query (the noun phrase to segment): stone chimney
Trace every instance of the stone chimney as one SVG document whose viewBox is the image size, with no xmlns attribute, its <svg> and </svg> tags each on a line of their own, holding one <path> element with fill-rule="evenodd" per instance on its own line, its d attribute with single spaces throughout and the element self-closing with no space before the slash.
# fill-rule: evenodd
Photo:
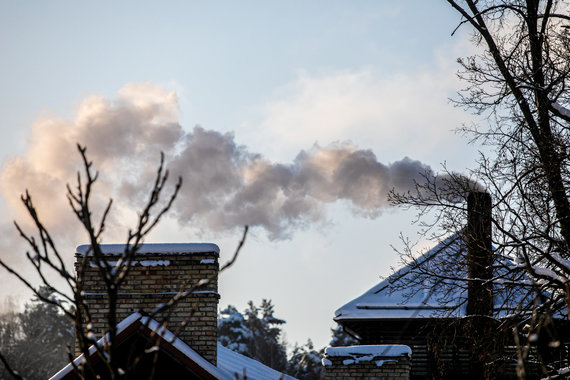
<svg viewBox="0 0 570 380">
<path fill-rule="evenodd" d="M 471 192 L 468 197 L 468 221 L 466 234 L 468 272 L 468 278 L 472 279 L 468 284 L 468 294 L 467 315 L 493 316 L 493 302 L 492 283 L 486 280 L 491 279 L 493 275 L 492 271 L 493 257 L 492 253 L 491 220 L 491 198 L 489 194 L 485 192 Z"/>
<path fill-rule="evenodd" d="M 219 248 L 214 244 L 143 244 L 138 251 L 126 280 L 120 288 L 118 296 L 117 315 L 118 322 L 135 312 L 152 312 L 158 305 L 166 303 L 183 288 L 195 285 L 202 279 L 209 279 L 209 283 L 181 301 L 170 313 L 167 328 L 214 365 L 216 365 L 217 349 L 217 311 L 219 296 L 217 292 L 217 284 Z M 89 253 L 90 245 L 83 245 L 76 248 L 76 268 L 77 274 L 84 256 L 88 254 L 84 273 L 79 279 L 84 285 L 85 298 L 89 308 L 95 333 L 101 336 L 108 327 L 106 323 L 106 314 L 108 310 L 108 298 L 103 280 L 95 263 Z M 123 255 L 125 246 L 120 244 L 103 244 L 101 248 L 110 265 L 114 265 Z"/>
</svg>

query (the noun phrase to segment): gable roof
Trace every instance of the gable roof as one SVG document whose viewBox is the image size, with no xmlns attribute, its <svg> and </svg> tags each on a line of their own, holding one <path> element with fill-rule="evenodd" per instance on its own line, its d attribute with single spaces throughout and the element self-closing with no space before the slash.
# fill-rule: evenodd
<svg viewBox="0 0 570 380">
<path fill-rule="evenodd" d="M 138 313 L 133 313 L 117 325 L 117 336 L 116 340 L 118 345 L 136 333 L 141 333 L 147 336 L 158 335 L 160 339 L 159 349 L 166 352 L 178 362 L 190 369 L 192 373 L 203 379 L 235 380 L 237 374 L 238 380 L 244 372 L 247 378 L 252 380 L 275 379 L 294 380 L 294 378 L 283 374 L 257 361 L 230 350 L 218 343 L 217 350 L 217 359 L 218 367 L 213 365 L 167 329 L 163 328 L 159 323 Z M 74 366 L 70 363 L 49 380 L 75 379 Z M 95 347 L 91 346 L 89 350 L 89 360 L 94 361 L 98 360 Z M 74 360 L 74 364 L 77 366 L 83 361 L 83 354 Z M 108 339 L 108 333 L 95 344 L 102 346 L 104 339 Z"/>
<path fill-rule="evenodd" d="M 116 341 L 118 346 L 138 332 L 148 336 L 160 336 L 160 341 L 159 350 L 166 352 L 178 362 L 203 379 L 231 379 L 214 365 L 205 359 L 185 343 L 168 330 L 163 328 L 159 323 L 138 313 L 133 313 L 118 324 L 117 329 Z M 74 364 L 70 363 L 49 380 L 75 379 L 77 377 L 74 372 Z M 94 345 L 89 348 L 89 360 L 95 365 L 99 359 Z M 83 353 L 72 362 L 77 366 L 84 360 Z M 105 336 L 98 340 L 96 344 L 102 346 L 105 340 L 109 338 L 107 333 Z"/>
<path fill-rule="evenodd" d="M 466 315 L 467 291 L 467 268 L 466 251 L 462 233 L 457 233 L 444 240 L 415 260 L 402 268 L 361 295 L 336 310 L 334 320 L 338 322 L 349 320 L 420 318 L 461 317 Z M 522 271 L 513 270 L 516 264 L 495 254 L 495 262 L 493 266 L 494 306 L 495 317 L 504 317 L 530 302 L 534 296 L 529 287 L 530 283 Z"/>
</svg>

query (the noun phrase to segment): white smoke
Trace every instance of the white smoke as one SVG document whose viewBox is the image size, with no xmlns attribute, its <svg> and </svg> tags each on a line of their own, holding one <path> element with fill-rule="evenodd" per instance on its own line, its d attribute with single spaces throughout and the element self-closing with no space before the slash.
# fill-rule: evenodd
<svg viewBox="0 0 570 380">
<path fill-rule="evenodd" d="M 27 151 L 24 156 L 11 158 L 3 164 L 0 174 L 0 193 L 6 202 L 12 217 L 23 223 L 28 220 L 20 200 L 20 195 L 28 188 L 45 223 L 58 233 L 71 233 L 69 226 L 75 223 L 65 195 L 67 182 L 74 186 L 77 171 L 82 168 L 76 145 L 81 144 L 88 147 L 88 157 L 102 174 L 96 194 L 100 197 L 94 199 L 95 205 L 105 202 L 116 193 L 115 189 L 124 181 L 137 181 L 151 161 L 157 164 L 160 151 L 170 151 L 184 133 L 177 121 L 178 106 L 176 96 L 150 84 L 128 84 L 120 90 L 117 98 L 112 101 L 100 96 L 88 97 L 78 108 L 74 120 L 69 121 L 53 117 L 43 117 L 33 125 Z"/>
<path fill-rule="evenodd" d="M 17 220 L 22 218 L 18 195 L 29 188 L 49 227 L 62 231 L 68 230 L 71 214 L 64 195 L 65 183 L 73 183 L 80 163 L 75 143 L 87 146 L 89 157 L 102 174 L 99 195 L 95 202 L 100 204 L 110 197 L 131 207 L 143 203 L 161 151 L 167 154 L 167 165 L 172 175 L 184 177 L 184 185 L 174 207 L 173 214 L 181 224 L 192 224 L 219 231 L 231 229 L 245 224 L 264 228 L 272 239 L 286 238 L 300 225 L 319 221 L 324 218 L 327 204 L 339 201 L 346 201 L 355 213 L 375 219 L 389 205 L 387 195 L 392 188 L 401 193 L 414 189 L 415 182 L 424 180 L 423 175 L 432 173 L 430 167 L 407 157 L 389 164 L 379 163 L 372 151 L 360 149 L 348 142 L 313 147 L 299 153 L 292 163 L 274 163 L 236 143 L 233 134 L 206 130 L 198 126 L 186 133 L 177 121 L 178 105 L 176 96 L 150 84 L 129 84 L 122 89 L 114 100 L 97 97 L 88 98 L 81 105 L 74 120 L 68 121 L 55 118 L 43 118 L 34 125 L 27 153 L 21 157 L 15 157 L 5 163 L 0 174 L 0 191 Z"/>
<path fill-rule="evenodd" d="M 356 212 L 369 217 L 377 217 L 387 205 L 387 195 L 390 189 L 407 190 L 429 167 L 407 158 L 387 166 L 379 162 L 370 150 L 360 150 L 348 143 L 332 144 L 326 147 L 314 146 L 310 150 L 300 152 L 291 164 L 273 163 L 261 156 L 250 152 L 235 143 L 233 135 L 209 131 L 196 126 L 192 133 L 186 134 L 184 149 L 170 163 L 170 168 L 174 173 L 183 177 L 187 183 L 180 196 L 176 213 L 181 223 L 199 219 L 212 229 L 218 230 L 229 229 L 245 224 L 264 227 L 273 239 L 286 236 L 289 230 L 300 224 L 314 222 L 323 218 L 325 204 L 341 200 L 348 201 Z"/>
</svg>

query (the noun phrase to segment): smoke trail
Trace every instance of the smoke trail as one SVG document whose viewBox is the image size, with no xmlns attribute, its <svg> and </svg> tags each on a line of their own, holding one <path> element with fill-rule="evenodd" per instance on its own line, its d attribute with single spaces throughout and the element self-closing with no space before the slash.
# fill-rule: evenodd
<svg viewBox="0 0 570 380">
<path fill-rule="evenodd" d="M 190 223 L 219 231 L 247 224 L 264 228 L 272 239 L 286 238 L 300 225 L 316 222 L 324 218 L 327 203 L 346 201 L 356 214 L 371 218 L 377 217 L 388 206 L 387 195 L 391 189 L 401 192 L 414 189 L 414 181 L 423 181 L 422 175 L 432 173 L 430 167 L 407 157 L 389 164 L 379 163 L 372 151 L 360 149 L 349 143 L 337 143 L 322 147 L 317 145 L 299 153 L 291 164 L 274 163 L 236 143 L 233 134 L 206 130 L 198 126 L 186 133 L 177 122 L 178 106 L 176 96 L 150 84 L 131 84 L 124 87 L 115 101 L 93 96 L 81 104 L 74 120 L 68 121 L 55 118 L 44 118 L 34 125 L 27 155 L 9 160 L 3 166 L 0 175 L 0 192 L 18 219 L 18 195 L 27 188 L 41 196 L 36 199 L 41 212 L 50 227 L 63 231 L 68 229 L 71 215 L 61 212 L 69 208 L 63 194 L 66 183 L 74 180 L 79 160 L 74 148 L 77 142 L 88 147 L 89 156 L 103 175 L 100 203 L 110 196 L 136 206 L 146 198 L 146 185 L 154 173 L 159 151 L 166 151 L 170 173 L 184 177 L 184 186 L 175 204 L 174 215 L 181 224 Z"/>
<path fill-rule="evenodd" d="M 24 156 L 11 158 L 4 163 L 0 175 L 0 194 L 5 200 L 12 217 L 23 223 L 29 220 L 20 202 L 20 195 L 28 188 L 44 221 L 52 231 L 65 234 L 73 234 L 69 226 L 75 225 L 76 221 L 70 210 L 65 194 L 67 182 L 74 185 L 77 171 L 82 167 L 76 147 L 77 143 L 87 146 L 89 157 L 102 174 L 97 190 L 98 198 L 93 199 L 95 206 L 104 202 L 116 193 L 116 189 L 122 181 L 136 181 L 151 161 L 156 163 L 160 150 L 169 151 L 182 136 L 183 130 L 177 122 L 178 106 L 176 96 L 150 84 L 128 84 L 120 90 L 117 98 L 112 101 L 99 96 L 86 98 L 79 107 L 73 121 L 44 116 L 33 125 L 27 151 Z"/>
<path fill-rule="evenodd" d="M 235 143 L 233 135 L 209 131 L 196 127 L 193 132 L 186 135 L 184 149 L 171 162 L 169 166 L 174 173 L 183 176 L 188 184 L 181 193 L 176 213 L 181 222 L 188 222 L 198 217 L 212 229 L 219 230 L 228 229 L 245 224 L 264 227 L 269 233 L 271 238 L 283 237 L 298 225 L 318 221 L 323 217 L 325 204 L 341 200 L 349 202 L 355 212 L 368 217 L 377 217 L 387 205 L 387 192 L 393 188 L 404 191 L 409 189 L 429 167 L 407 158 L 389 165 L 381 164 L 370 150 L 360 150 L 348 143 L 333 144 L 325 147 L 315 146 L 309 150 L 300 152 L 291 164 L 273 163 L 261 156 L 250 152 Z"/>
</svg>

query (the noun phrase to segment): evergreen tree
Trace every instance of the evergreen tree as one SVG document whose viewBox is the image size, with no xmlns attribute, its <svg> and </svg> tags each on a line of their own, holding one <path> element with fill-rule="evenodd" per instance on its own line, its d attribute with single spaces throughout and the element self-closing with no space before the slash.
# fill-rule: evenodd
<svg viewBox="0 0 570 380">
<path fill-rule="evenodd" d="M 321 360 L 325 350 L 316 351 L 310 338 L 307 342 L 304 346 L 295 345 L 292 355 L 287 364 L 287 373 L 301 380 L 319 380 L 324 378 L 324 373 Z"/>
<path fill-rule="evenodd" d="M 228 305 L 224 310 L 220 311 L 220 316 L 218 319 L 218 339 L 221 344 L 226 347 L 245 356 L 252 357 L 253 356 L 249 349 L 251 338 L 252 340 L 253 335 L 249 328 L 245 324 L 245 317 L 234 306 Z"/>
<path fill-rule="evenodd" d="M 308 339 L 307 344 L 300 346 L 296 344 L 287 365 L 287 373 L 301 380 L 319 380 L 324 378 L 324 370 L 322 364 L 322 359 L 324 355 L 324 348 L 318 351 L 315 350 L 312 340 Z M 358 341 L 343 330 L 342 325 L 335 328 L 331 328 L 332 339 L 328 345 L 333 347 L 340 346 L 358 345 Z"/>
<path fill-rule="evenodd" d="M 357 345 L 358 341 L 353 337 L 345 332 L 342 326 L 339 325 L 335 328 L 331 328 L 332 338 L 329 345 L 333 347 L 342 346 L 346 346 Z"/>
<path fill-rule="evenodd" d="M 222 345 L 239 353 L 257 360 L 266 365 L 279 371 L 284 371 L 287 365 L 286 350 L 285 346 L 281 340 L 281 327 L 286 322 L 274 316 L 274 306 L 270 300 L 263 299 L 260 307 L 256 307 L 252 301 L 248 302 L 248 307 L 243 314 L 237 311 L 235 307 L 230 305 L 225 309 L 220 312 L 220 317 L 218 321 L 218 330 L 219 340 Z"/>
<path fill-rule="evenodd" d="M 301 380 L 319 380 L 324 378 L 324 372 L 321 361 L 324 354 L 324 347 L 320 350 L 315 349 L 313 343 L 310 338 L 304 346 L 296 344 L 293 349 L 291 357 L 287 361 L 285 345 L 281 339 L 282 327 L 285 321 L 274 316 L 274 306 L 270 300 L 263 299 L 260 306 L 256 306 L 252 301 L 248 301 L 248 308 L 242 313 L 238 311 L 236 307 L 230 305 L 220 311 L 218 322 L 218 340 L 224 346 L 234 351 L 257 360 L 266 365 L 279 371 L 284 372 Z M 332 338 L 329 346 L 345 346 L 358 344 L 357 340 L 346 333 L 340 325 L 338 327 L 331 329 Z"/>
<path fill-rule="evenodd" d="M 12 367 L 17 369 L 22 377 L 28 379 L 46 379 L 53 375 L 68 362 L 67 347 L 72 347 L 74 342 L 74 336 L 72 324 L 63 314 L 59 312 L 55 305 L 44 303 L 35 297 L 30 303 L 26 304 L 25 310 L 21 313 L 10 312 L 0 316 L 0 349 Z M 0 363 L 0 378 L 10 378 L 4 367 Z M 51 297 L 51 290 L 45 287 L 40 289 L 40 293 L 47 297 Z"/>
</svg>

